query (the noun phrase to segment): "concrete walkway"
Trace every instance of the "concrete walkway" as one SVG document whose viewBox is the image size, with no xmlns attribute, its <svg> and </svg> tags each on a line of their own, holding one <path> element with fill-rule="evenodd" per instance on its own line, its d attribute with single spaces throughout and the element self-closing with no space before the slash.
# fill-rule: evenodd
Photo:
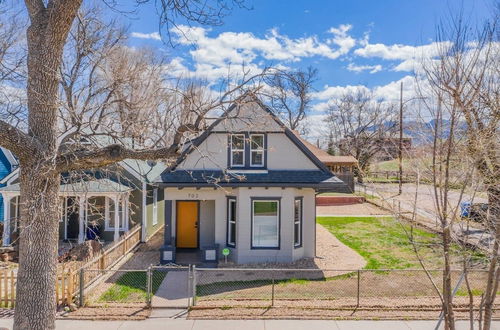
<svg viewBox="0 0 500 330">
<path fill-rule="evenodd" d="M 197 320 L 154 318 L 150 318 L 143 321 L 92 321 L 56 320 L 56 329 L 65 330 L 82 330 L 86 329 L 99 330 L 129 330 L 142 329 L 153 330 L 158 329 L 181 330 L 279 330 L 285 329 L 290 330 L 391 330 L 433 330 L 437 321 L 341 321 L 319 320 L 228 320 L 224 321 L 220 320 Z M 0 328 L 12 329 L 12 319 L 0 319 Z M 469 329 L 469 325 L 468 321 L 458 321 L 457 326 L 457 330 L 464 330 Z M 500 330 L 500 320 L 493 323 L 492 329 Z"/>
<path fill-rule="evenodd" d="M 152 299 L 152 306 L 155 308 L 187 308 L 188 304 L 188 272 L 183 270 L 181 271 L 174 270 L 168 272 Z"/>
</svg>

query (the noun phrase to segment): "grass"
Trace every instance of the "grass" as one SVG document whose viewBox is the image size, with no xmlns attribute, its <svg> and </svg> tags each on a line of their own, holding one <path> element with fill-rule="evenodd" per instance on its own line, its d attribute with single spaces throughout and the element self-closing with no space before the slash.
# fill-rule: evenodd
<svg viewBox="0 0 500 330">
<path fill-rule="evenodd" d="M 145 301 L 147 294 L 147 279 L 145 271 L 135 272 L 131 271 L 126 273 L 120 277 L 118 279 L 114 284 L 99 297 L 99 302 L 128 302 Z M 157 291 L 167 273 L 162 271 L 153 271 L 152 280 L 152 288 L 153 294 Z"/>
<path fill-rule="evenodd" d="M 391 217 L 382 218 L 376 217 L 318 217 L 317 222 L 322 225 L 334 235 L 343 243 L 359 253 L 367 262 L 366 269 L 398 269 L 421 268 L 407 233 L 410 231 L 410 226 L 398 222 Z M 413 228 L 414 240 L 423 259 L 428 268 L 442 268 L 442 257 L 439 238 L 436 234 L 417 228 Z M 458 263 L 459 257 L 463 251 L 459 251 L 458 246 L 452 246 L 452 254 Z M 483 256 L 476 252 L 473 257 L 480 260 Z"/>
<path fill-rule="evenodd" d="M 377 163 L 373 165 L 373 170 L 376 171 L 398 171 L 399 169 L 399 161 L 398 159 L 394 159 L 392 160 L 384 161 Z M 408 159 L 403 159 L 403 165 L 404 169 L 405 167 L 407 168 L 408 163 Z"/>
</svg>

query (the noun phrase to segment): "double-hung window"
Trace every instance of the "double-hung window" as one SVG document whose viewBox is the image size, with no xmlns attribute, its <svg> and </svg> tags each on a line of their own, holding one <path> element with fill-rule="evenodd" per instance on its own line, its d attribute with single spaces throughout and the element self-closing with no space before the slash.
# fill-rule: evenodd
<svg viewBox="0 0 500 330">
<path fill-rule="evenodd" d="M 262 134 L 254 134 L 250 135 L 250 166 L 255 167 L 260 167 L 264 166 L 264 135 Z"/>
<path fill-rule="evenodd" d="M 233 134 L 235 135 L 231 135 L 231 144 L 230 142 L 231 149 L 231 153 L 230 158 L 232 167 L 241 167 L 245 166 L 245 135 L 243 134 Z"/>
<path fill-rule="evenodd" d="M 301 198 L 296 198 L 294 201 L 294 247 L 301 247 L 302 245 L 302 217 L 303 219 L 302 212 L 302 198 L 300 197 Z"/>
<path fill-rule="evenodd" d="M 228 210 L 227 217 L 228 215 L 227 234 L 227 245 L 233 247 L 237 246 L 236 245 L 236 215 L 237 217 L 236 199 L 234 198 L 228 198 L 228 206 L 227 212 Z"/>
<path fill-rule="evenodd" d="M 124 204 L 120 199 L 117 206 L 115 203 L 115 199 L 113 198 L 106 197 L 105 202 L 105 231 L 113 231 L 115 227 L 115 213 L 118 209 L 119 226 L 119 230 L 126 230 L 126 219 L 124 215 Z"/>
<path fill-rule="evenodd" d="M 252 200 L 252 248 L 279 248 L 279 216 L 280 209 L 279 204 L 279 200 Z"/>
</svg>

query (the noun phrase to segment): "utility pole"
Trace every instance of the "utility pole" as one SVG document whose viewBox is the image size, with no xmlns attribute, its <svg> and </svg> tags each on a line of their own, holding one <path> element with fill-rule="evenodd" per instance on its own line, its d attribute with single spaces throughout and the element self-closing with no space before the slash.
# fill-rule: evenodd
<svg viewBox="0 0 500 330">
<path fill-rule="evenodd" d="M 403 158 L 402 160 L 403 152 L 403 82 L 401 82 L 400 91 L 400 104 L 399 125 L 399 148 L 398 152 L 399 160 L 399 195 L 403 194 L 402 193 L 403 168 Z"/>
</svg>

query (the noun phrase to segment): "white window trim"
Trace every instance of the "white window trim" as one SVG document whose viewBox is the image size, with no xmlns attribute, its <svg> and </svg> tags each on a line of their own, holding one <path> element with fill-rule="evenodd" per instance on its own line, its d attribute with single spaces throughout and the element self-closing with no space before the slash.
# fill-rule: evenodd
<svg viewBox="0 0 500 330">
<path fill-rule="evenodd" d="M 294 247 L 301 247 L 302 245 L 302 236 L 303 216 L 303 199 L 301 198 L 295 198 L 294 201 L 294 224 L 293 222 L 294 234 L 293 238 L 294 240 Z M 299 242 L 295 242 L 295 230 L 297 223 L 298 225 L 299 234 L 298 236 Z M 299 209 L 299 217 L 297 220 L 295 217 L 295 208 L 297 204 L 296 204 L 298 201 Z"/>
<path fill-rule="evenodd" d="M 230 137 L 230 157 L 231 167 L 245 167 L 245 160 L 246 162 L 245 155 L 245 144 L 246 146 L 245 139 L 245 135 L 243 134 L 232 134 Z M 233 137 L 238 137 L 238 136 L 243 138 L 243 149 L 233 149 Z M 233 153 L 234 151 L 243 153 L 243 160 L 242 164 L 234 164 L 233 161 Z"/>
<path fill-rule="evenodd" d="M 154 226 L 158 224 L 158 188 L 154 188 L 153 191 L 153 206 L 152 225 Z"/>
<path fill-rule="evenodd" d="M 114 221 L 114 215 L 112 220 L 110 217 L 110 200 L 112 200 L 114 204 L 114 199 L 111 198 L 106 196 L 105 199 L 105 227 L 104 231 L 113 231 L 115 230 Z M 119 230 L 122 231 L 127 231 L 128 229 L 128 221 L 125 221 L 125 214 L 124 216 L 125 209 L 122 210 L 122 215 L 120 218 L 120 225 Z M 118 204 L 118 212 L 121 206 L 122 209 L 123 207 L 123 203 L 121 199 L 124 198 L 128 198 L 126 197 L 122 196 L 120 197 L 120 201 Z"/>
<path fill-rule="evenodd" d="M 234 242 L 230 241 L 232 232 L 231 231 L 231 224 L 233 224 L 234 222 L 235 228 L 235 232 L 236 230 L 236 221 L 237 223 L 236 214 L 235 213 L 233 222 L 231 219 L 233 215 L 231 209 L 232 211 L 231 203 L 235 203 L 235 210 L 237 213 L 237 202 L 235 198 L 231 198 L 229 199 L 228 200 L 228 217 L 227 222 L 228 220 L 227 228 L 228 231 L 227 244 L 232 247 L 236 247 L 236 231 L 234 234 Z"/>
<path fill-rule="evenodd" d="M 264 153 L 265 147 L 265 135 L 263 134 L 251 134 L 249 138 L 250 152 L 250 166 L 253 167 L 264 167 L 265 165 L 265 151 Z M 263 147 L 253 148 L 252 141 L 252 137 L 254 137 L 255 136 L 260 136 L 262 137 Z M 262 164 L 254 164 L 252 154 L 254 152 L 258 152 L 262 153 Z"/>
<path fill-rule="evenodd" d="M 281 231 L 280 224 L 280 200 L 276 199 L 255 199 L 257 200 L 252 200 L 251 211 L 252 215 L 252 219 L 251 248 L 254 249 L 280 249 L 280 229 Z M 254 243 L 255 227 L 254 216 L 255 218 L 254 206 L 256 202 L 273 202 L 277 203 L 276 226 L 277 227 L 276 236 L 277 246 L 256 246 Z"/>
</svg>

